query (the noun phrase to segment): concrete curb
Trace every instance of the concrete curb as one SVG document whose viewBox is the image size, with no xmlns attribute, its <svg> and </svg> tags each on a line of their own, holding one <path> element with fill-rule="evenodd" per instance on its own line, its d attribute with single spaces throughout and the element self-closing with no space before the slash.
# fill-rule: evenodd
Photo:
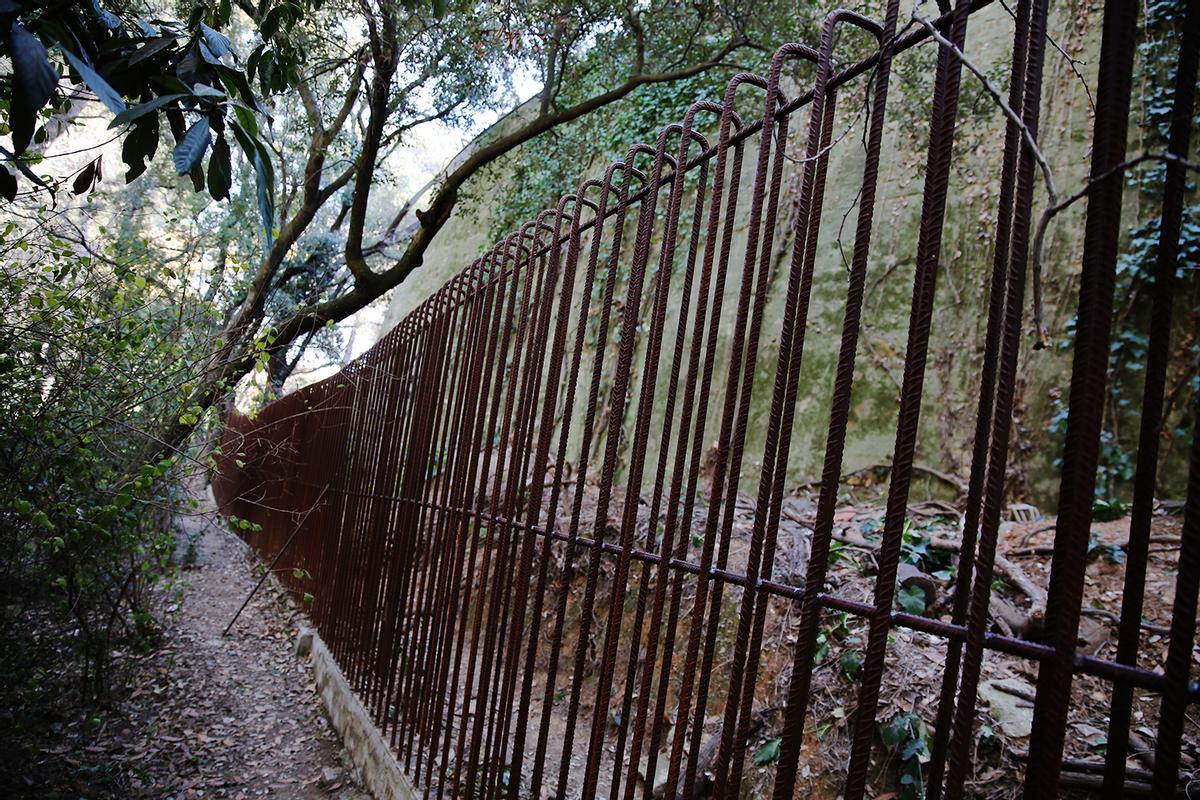
<svg viewBox="0 0 1200 800">
<path fill-rule="evenodd" d="M 305 639 L 311 635 L 311 661 L 318 693 L 354 765 L 361 775 L 364 788 L 377 800 L 416 800 L 418 794 L 411 781 L 401 768 L 386 741 L 350 687 L 326 646 L 314 630 L 301 630 L 298 648 L 303 648 Z"/>
</svg>

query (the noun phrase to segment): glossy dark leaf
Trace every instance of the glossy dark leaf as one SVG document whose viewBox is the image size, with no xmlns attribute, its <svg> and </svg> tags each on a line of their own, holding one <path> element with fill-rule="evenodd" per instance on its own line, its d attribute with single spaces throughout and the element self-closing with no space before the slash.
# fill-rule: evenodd
<svg viewBox="0 0 1200 800">
<path fill-rule="evenodd" d="M 190 87 L 198 81 L 207 80 L 208 68 L 201 55 L 201 44 L 197 41 L 190 46 L 176 65 L 176 75 L 184 84 Z"/>
<path fill-rule="evenodd" d="M 162 95 L 151 100 L 128 108 L 116 116 L 108 127 L 113 128 L 135 121 L 139 118 L 187 95 L 176 93 L 174 94 Z"/>
<path fill-rule="evenodd" d="M 123 141 L 122 158 L 128 168 L 125 177 L 127 183 L 131 182 L 146 170 L 146 162 L 152 159 L 159 143 L 159 119 L 156 113 L 138 119 Z"/>
<path fill-rule="evenodd" d="M 137 50 L 131 55 L 128 62 L 131 67 L 151 58 L 175 45 L 177 41 L 175 37 L 171 36 L 166 36 L 153 39 Z"/>
<path fill-rule="evenodd" d="M 232 127 L 239 144 L 248 159 L 254 166 L 256 178 L 256 195 L 260 217 L 269 244 L 274 240 L 274 177 L 273 168 L 266 147 L 245 131 L 241 125 L 235 122 Z"/>
<path fill-rule="evenodd" d="M 260 90 L 264 96 L 270 94 L 276 65 L 273 51 L 268 50 L 264 54 L 258 65 L 257 71 Z"/>
<path fill-rule="evenodd" d="M 258 139 L 260 133 L 257 119 L 253 112 L 245 108 L 234 106 L 234 114 L 238 123 L 246 134 L 252 139 Z M 246 157 L 250 157 L 249 151 Z"/>
<path fill-rule="evenodd" d="M 203 116 L 191 126 L 175 148 L 173 154 L 174 165 L 178 174 L 183 175 L 191 173 L 199 166 L 210 144 L 210 124 L 208 118 Z"/>
<path fill-rule="evenodd" d="M 219 66 L 224 64 L 224 61 L 211 50 L 203 39 L 198 41 L 199 53 L 207 64 L 213 66 Z"/>
<path fill-rule="evenodd" d="M 105 28 L 114 31 L 118 31 L 121 26 L 120 20 L 117 16 L 103 8 L 97 0 L 92 0 L 92 8 L 96 18 Z"/>
<path fill-rule="evenodd" d="M 0 167 L 0 196 L 9 201 L 14 200 L 18 189 L 18 183 L 16 177 L 6 168 Z"/>
<path fill-rule="evenodd" d="M 254 162 L 256 177 L 256 195 L 261 220 L 263 224 L 268 243 L 274 243 L 274 207 L 273 203 L 274 181 L 273 171 L 270 160 L 265 153 L 265 149 L 260 143 Z"/>
<path fill-rule="evenodd" d="M 245 73 L 241 70 L 223 66 L 218 66 L 216 70 L 228 90 L 230 96 L 236 93 L 247 106 L 269 117 L 270 116 L 259 102 L 250 86 Z"/>
<path fill-rule="evenodd" d="M 225 92 L 203 83 L 197 82 L 192 88 L 192 93 L 197 97 L 220 98 L 222 99 L 226 97 Z"/>
<path fill-rule="evenodd" d="M 285 12 L 284 5 L 280 4 L 271 9 L 263 19 L 259 26 L 259 30 L 260 34 L 264 40 L 269 40 L 275 36 L 279 29 Z"/>
<path fill-rule="evenodd" d="M 231 168 L 230 149 L 227 141 L 224 136 L 219 136 L 214 144 L 212 154 L 209 160 L 207 176 L 207 182 L 209 193 L 215 201 L 228 198 L 231 184 Z"/>
<path fill-rule="evenodd" d="M 46 47 L 18 21 L 14 21 L 9 30 L 8 47 L 12 62 L 12 94 L 10 110 L 12 136 L 15 152 L 24 152 L 32 138 L 38 113 L 50 98 L 59 80 L 59 76 L 50 65 Z"/>
<path fill-rule="evenodd" d="M 247 58 L 246 63 L 246 75 L 252 78 L 256 74 L 257 68 L 263 53 L 266 48 L 267 44 L 265 41 L 259 43 Z"/>
<path fill-rule="evenodd" d="M 173 140 L 178 143 L 182 138 L 185 132 L 186 123 L 182 111 L 174 107 L 168 107 L 165 112 L 169 125 Z"/>
<path fill-rule="evenodd" d="M 230 42 L 228 38 L 208 25 L 201 23 L 200 28 L 203 39 L 208 48 L 217 59 L 221 59 L 227 54 L 231 52 Z"/>
<path fill-rule="evenodd" d="M 81 195 L 91 190 L 98 181 L 100 177 L 100 158 L 97 158 L 84 167 L 76 177 L 72 185 L 72 193 L 77 196 Z"/>
<path fill-rule="evenodd" d="M 60 45 L 62 52 L 74 70 L 79 73 L 83 81 L 97 96 L 104 105 L 114 114 L 119 114 L 126 110 L 126 105 L 120 94 L 115 91 L 101 75 L 79 57 Z"/>
<path fill-rule="evenodd" d="M 198 163 L 189 173 L 189 177 L 192 183 L 194 192 L 199 193 L 205 191 L 206 186 L 205 175 L 202 163 Z"/>
</svg>

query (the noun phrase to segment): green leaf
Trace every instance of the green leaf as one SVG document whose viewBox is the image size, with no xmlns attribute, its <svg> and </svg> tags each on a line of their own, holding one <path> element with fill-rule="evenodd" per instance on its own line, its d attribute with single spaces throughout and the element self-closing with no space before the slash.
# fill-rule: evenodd
<svg viewBox="0 0 1200 800">
<path fill-rule="evenodd" d="M 924 755 L 926 751 L 925 743 L 923 739 L 917 738 L 912 738 L 900 749 L 899 753 L 901 760 L 908 760 L 912 758 Z"/>
<path fill-rule="evenodd" d="M 177 43 L 177 39 L 173 36 L 164 36 L 159 38 L 153 39 L 137 50 L 131 55 L 128 62 L 130 67 L 136 66 L 140 62 L 152 57 Z"/>
<path fill-rule="evenodd" d="M 116 115 L 109 125 L 110 129 L 129 123 L 172 102 L 187 96 L 180 93 L 174 93 L 158 96 L 151 100 L 131 107 Z"/>
<path fill-rule="evenodd" d="M 47 51 L 43 44 L 18 21 L 13 20 L 8 35 L 8 48 L 12 63 L 12 95 L 10 103 L 10 123 L 14 151 L 19 154 L 27 148 L 33 136 L 38 112 L 50 98 L 59 81 L 59 76 L 50 65 Z"/>
<path fill-rule="evenodd" d="M 213 199 L 218 201 L 228 198 L 231 185 L 231 170 L 230 149 L 227 141 L 223 135 L 218 135 L 212 154 L 209 160 L 207 178 L 209 192 Z"/>
<path fill-rule="evenodd" d="M 777 761 L 780 756 L 782 738 L 776 737 L 765 742 L 753 755 L 753 761 L 755 765 L 762 766 Z"/>
<path fill-rule="evenodd" d="M 122 159 L 128 167 L 125 178 L 127 184 L 139 176 L 146 170 L 146 163 L 153 158 L 159 143 L 159 117 L 153 114 L 141 118 L 135 122 L 132 129 L 126 136 L 122 144 Z"/>
<path fill-rule="evenodd" d="M 250 140 L 258 140 L 260 133 L 257 118 L 252 110 L 239 106 L 234 105 L 233 109 L 237 124 L 243 131 Z M 249 158 L 249 151 L 246 156 Z"/>
<path fill-rule="evenodd" d="M 192 86 L 192 92 L 195 96 L 200 97 L 217 98 L 224 99 L 226 96 L 225 92 L 203 83 L 198 82 Z"/>
<path fill-rule="evenodd" d="M 272 38 L 278 31 L 283 18 L 285 5 L 281 4 L 272 8 L 263 19 L 259 27 L 259 32 L 264 41 Z"/>
<path fill-rule="evenodd" d="M 1114 498 L 1110 500 L 1097 500 L 1093 505 L 1093 518 L 1099 521 L 1114 521 L 1120 519 L 1125 516 L 1127 512 L 1127 507 L 1120 499 Z"/>
<path fill-rule="evenodd" d="M 249 108 L 255 112 L 262 114 L 268 118 L 272 117 L 255 96 L 247 78 L 246 73 L 241 70 L 221 65 L 215 68 L 218 74 L 228 91 L 228 96 L 232 97 L 236 93 Z M 239 119 L 243 119 L 243 115 L 239 115 Z"/>
<path fill-rule="evenodd" d="M 104 105 L 114 114 L 120 114 L 126 110 L 126 105 L 122 97 L 93 68 L 69 50 L 60 44 L 60 49 L 74 70 L 79 73 L 84 82 L 97 96 Z"/>
<path fill-rule="evenodd" d="M 0 167 L 0 196 L 9 201 L 11 201 L 15 199 L 18 188 L 16 177 L 10 172 L 6 168 Z"/>
<path fill-rule="evenodd" d="M 210 125 L 207 117 L 202 117 L 192 125 L 174 150 L 173 157 L 175 167 L 179 175 L 184 175 L 193 171 L 200 163 L 210 144 Z"/>
<path fill-rule="evenodd" d="M 839 660 L 840 667 L 842 672 L 846 677 L 851 678 L 855 677 L 858 673 L 862 666 L 864 661 L 864 656 L 862 652 L 853 650 L 843 652 Z"/>
<path fill-rule="evenodd" d="M 923 615 L 925 611 L 925 594 L 923 589 L 918 586 L 911 586 L 907 587 L 901 587 L 897 595 L 898 601 L 902 607 L 907 613 L 915 615 Z"/>
<path fill-rule="evenodd" d="M 79 173 L 73 182 L 72 187 L 72 193 L 77 196 L 81 195 L 92 189 L 95 184 L 99 182 L 102 176 L 101 167 L 101 158 L 98 157 L 87 164 Z"/>
<path fill-rule="evenodd" d="M 204 41 L 209 50 L 219 59 L 231 52 L 230 40 L 224 35 L 202 22 L 200 28 Z"/>
<path fill-rule="evenodd" d="M 264 145 L 251 135 L 238 123 L 233 123 L 233 130 L 240 146 L 255 168 L 256 180 L 256 193 L 260 217 L 269 244 L 273 241 L 274 209 L 273 201 L 274 193 L 274 174 L 269 156 Z"/>
</svg>

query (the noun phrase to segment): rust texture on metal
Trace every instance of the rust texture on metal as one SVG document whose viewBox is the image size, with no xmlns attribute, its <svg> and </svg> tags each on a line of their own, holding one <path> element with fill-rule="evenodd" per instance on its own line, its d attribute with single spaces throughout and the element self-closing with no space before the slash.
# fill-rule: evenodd
<svg viewBox="0 0 1200 800">
<path fill-rule="evenodd" d="M 1191 673 L 1200 575 L 1200 432 L 1193 441 L 1168 657 L 1162 671 L 1139 666 L 1138 655 L 1185 177 L 1180 161 L 1167 163 L 1117 657 L 1110 661 L 1077 651 L 1109 346 L 1139 4 L 1115 0 L 1105 3 L 1065 448 L 1044 632 L 1036 641 L 993 633 L 988 617 L 1005 492 L 1038 167 L 1030 142 L 1038 135 L 1048 0 L 1016 0 L 1007 104 L 1021 120 L 1008 119 L 995 185 L 994 251 L 958 571 L 949 618 L 929 618 L 893 609 L 921 413 L 936 403 L 925 384 L 962 83 L 971 79 L 958 55 L 979 0 L 941 6 L 937 52 L 904 358 L 877 572 L 867 595 L 839 595 L 827 582 L 860 343 L 892 63 L 929 37 L 925 28 L 898 30 L 899 2 L 878 22 L 842 9 L 826 16 L 818 42 L 780 47 L 766 76 L 738 73 L 719 102 L 704 101 L 500 242 L 435 292 L 372 349 L 327 379 L 277 400 L 252 417 L 228 415 L 214 487 L 224 512 L 262 525 L 250 539 L 310 608 L 322 636 L 417 785 L 433 796 L 623 797 L 695 797 L 702 777 L 717 797 L 739 797 L 763 667 L 763 639 L 769 604 L 788 604 L 800 621 L 791 642 L 772 796 L 791 799 L 797 791 L 822 613 L 843 612 L 864 619 L 866 634 L 842 795 L 858 800 L 868 789 L 891 632 L 900 627 L 937 637 L 945 654 L 926 796 L 962 798 L 971 774 L 981 666 L 989 650 L 1026 659 L 1037 676 L 1026 797 L 1058 796 L 1072 680 L 1085 673 L 1111 688 L 1103 792 L 1123 796 L 1134 690 L 1161 695 L 1151 791 L 1161 798 L 1176 792 L 1185 713 L 1200 695 Z M 838 102 L 861 96 L 866 115 L 852 251 L 847 261 L 836 364 L 821 386 L 801 380 L 829 168 Z M 800 391 L 827 404 L 829 414 L 808 561 L 796 576 L 779 565 L 779 532 Z M 1187 155 L 1194 113 L 1200 9 L 1189 3 L 1176 72 L 1170 150 Z M 744 559 L 730 560 L 739 493 L 753 500 Z M 782 293 L 782 325 L 764 332 L 768 304 Z M 849 42 L 870 55 L 847 60 Z M 751 421 L 751 400 L 770 414 Z M 782 78 L 806 74 L 808 88 Z"/>
</svg>

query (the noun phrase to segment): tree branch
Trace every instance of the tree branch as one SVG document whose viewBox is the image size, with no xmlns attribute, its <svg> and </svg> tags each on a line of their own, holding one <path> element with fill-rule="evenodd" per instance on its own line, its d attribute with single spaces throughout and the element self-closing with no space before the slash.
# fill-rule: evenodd
<svg viewBox="0 0 1200 800">
<path fill-rule="evenodd" d="M 745 40 L 737 39 L 729 42 L 708 60 L 681 69 L 658 73 L 633 75 L 618 87 L 594 96 L 573 106 L 536 117 L 512 131 L 480 145 L 447 174 L 425 210 L 419 213 L 420 224 L 402 253 L 386 271 L 371 274 L 367 281 L 359 282 L 346 294 L 301 311 L 281 324 L 275 332 L 277 348 L 317 327 L 348 317 L 402 282 L 423 263 L 424 256 L 435 236 L 448 219 L 458 199 L 458 193 L 466 181 L 497 159 L 539 135 L 617 101 L 643 86 L 674 81 L 700 74 L 721 64 L 727 55 L 746 45 Z"/>
</svg>

